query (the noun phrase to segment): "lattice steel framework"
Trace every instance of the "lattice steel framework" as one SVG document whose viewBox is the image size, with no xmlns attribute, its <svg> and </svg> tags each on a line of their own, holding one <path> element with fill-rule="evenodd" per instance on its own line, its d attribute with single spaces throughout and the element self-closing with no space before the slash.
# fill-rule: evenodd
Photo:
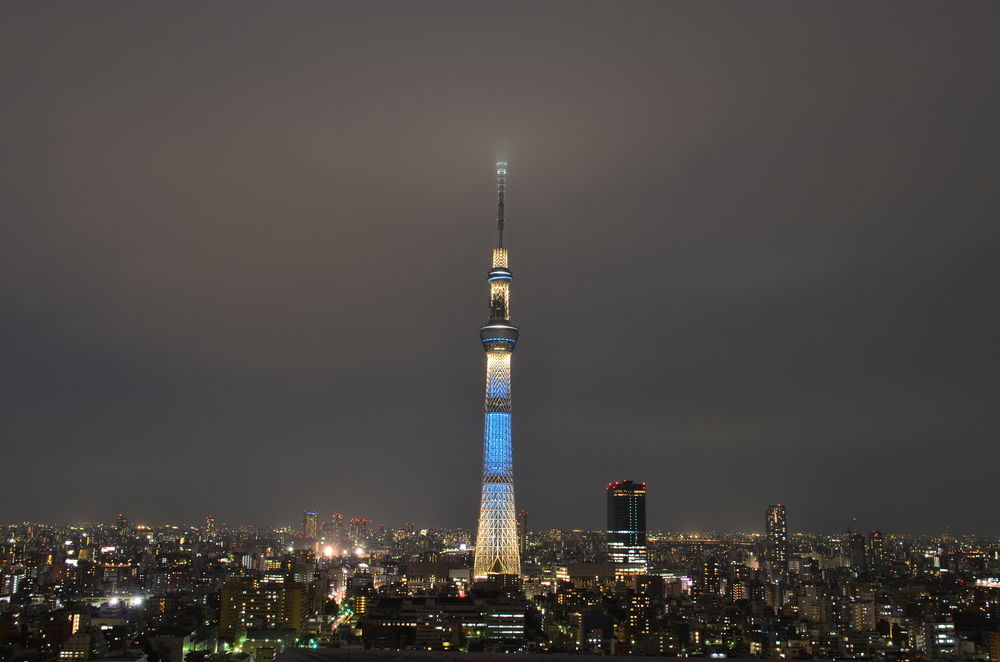
<svg viewBox="0 0 1000 662">
<path fill-rule="evenodd" d="M 490 290 L 490 321 L 480 329 L 481 340 L 486 353 L 483 484 L 474 565 L 474 577 L 485 578 L 490 574 L 520 575 L 520 554 L 517 531 L 513 476 L 511 428 L 511 357 L 518 338 L 518 330 L 510 321 L 510 286 L 512 275 L 508 268 L 507 251 L 503 246 L 504 202 L 506 187 L 507 164 L 500 161 L 497 165 L 498 189 L 498 246 L 494 249 L 492 267 L 488 275 Z"/>
</svg>

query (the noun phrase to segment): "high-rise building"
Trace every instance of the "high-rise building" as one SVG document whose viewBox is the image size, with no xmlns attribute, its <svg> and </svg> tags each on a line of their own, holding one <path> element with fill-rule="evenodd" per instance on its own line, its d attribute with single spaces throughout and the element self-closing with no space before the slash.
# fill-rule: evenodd
<svg viewBox="0 0 1000 662">
<path fill-rule="evenodd" d="M 525 635 L 525 609 L 523 604 L 515 604 L 493 603 L 485 606 L 483 610 L 483 619 L 485 627 L 485 638 L 501 651 L 506 652 L 523 652 Z"/>
<path fill-rule="evenodd" d="M 623 480 L 607 484 L 607 544 L 609 561 L 616 566 L 616 574 L 645 574 L 647 564 L 646 515 L 646 483 L 636 483 L 630 480 Z"/>
<path fill-rule="evenodd" d="M 636 592 L 628 595 L 625 618 L 625 631 L 631 636 L 644 636 L 651 634 L 653 616 L 655 612 L 650 596 Z"/>
<path fill-rule="evenodd" d="M 319 537 L 318 524 L 318 512 L 310 511 L 305 511 L 303 516 L 302 533 L 303 537 L 312 539 L 316 539 Z"/>
<path fill-rule="evenodd" d="M 127 532 L 129 528 L 129 524 L 128 519 L 123 513 L 119 513 L 117 517 L 117 527 L 118 533 L 123 535 Z"/>
<path fill-rule="evenodd" d="M 722 563 L 717 559 L 706 559 L 702 564 L 702 568 L 695 587 L 696 593 L 699 597 L 703 597 L 713 595 L 717 595 L 721 592 L 723 568 Z"/>
<path fill-rule="evenodd" d="M 885 558 L 885 552 L 884 539 L 882 533 L 877 530 L 870 531 L 868 551 L 870 561 L 873 567 L 881 566 Z"/>
<path fill-rule="evenodd" d="M 335 513 L 331 516 L 330 529 L 330 540 L 339 545 L 344 545 L 347 541 L 347 533 L 344 521 L 344 515 L 341 513 Z"/>
<path fill-rule="evenodd" d="M 958 648 L 959 642 L 953 618 L 949 616 L 926 616 L 922 627 L 918 627 L 914 638 L 917 648 L 927 653 L 931 659 L 938 659 L 955 654 Z"/>
<path fill-rule="evenodd" d="M 766 518 L 766 533 L 765 540 L 766 544 L 765 557 L 772 569 L 781 572 L 787 571 L 788 556 L 787 517 L 786 508 L 782 503 L 768 506 Z"/>
<path fill-rule="evenodd" d="M 215 517 L 211 515 L 205 516 L 205 523 L 204 534 L 206 538 L 210 540 L 216 538 L 218 533 L 217 531 Z"/>
<path fill-rule="evenodd" d="M 874 594 L 870 592 L 864 592 L 854 597 L 856 598 L 850 603 L 851 615 L 851 624 L 853 629 L 860 632 L 874 631 L 877 623 L 878 611 L 875 601 Z"/>
<path fill-rule="evenodd" d="M 256 579 L 234 579 L 222 585 L 219 628 L 221 636 L 232 636 L 238 628 L 259 628 L 264 629 L 287 628 L 301 632 L 305 622 L 307 607 L 307 589 L 304 584 L 293 582 L 267 582 Z"/>
<path fill-rule="evenodd" d="M 848 532 L 847 541 L 847 553 L 851 568 L 863 568 L 867 563 L 867 551 L 865 541 L 863 534 Z"/>
<path fill-rule="evenodd" d="M 374 602 L 377 594 L 374 587 L 374 579 L 369 570 L 363 568 L 347 579 L 346 592 L 346 596 L 350 601 L 352 610 L 355 614 L 360 615 L 365 614 L 368 610 L 369 606 Z"/>
<path fill-rule="evenodd" d="M 511 428 L 511 358 L 518 339 L 518 328 L 511 323 L 509 300 L 512 274 L 508 267 L 508 254 L 503 242 L 507 164 L 499 161 L 496 169 L 498 185 L 497 219 L 498 225 L 498 245 L 493 250 L 492 267 L 487 276 L 490 292 L 489 321 L 480 330 L 480 337 L 486 356 L 483 483 L 474 562 L 474 578 L 483 579 L 492 574 L 519 575 L 521 567 L 517 531 L 513 476 Z"/>
<path fill-rule="evenodd" d="M 517 529 L 520 552 L 523 558 L 527 550 L 527 511 L 523 510 L 517 513 Z"/>
<path fill-rule="evenodd" d="M 361 545 L 367 541 L 368 537 L 368 530 L 369 520 L 364 518 L 352 518 L 349 522 L 348 536 L 350 545 Z"/>
</svg>

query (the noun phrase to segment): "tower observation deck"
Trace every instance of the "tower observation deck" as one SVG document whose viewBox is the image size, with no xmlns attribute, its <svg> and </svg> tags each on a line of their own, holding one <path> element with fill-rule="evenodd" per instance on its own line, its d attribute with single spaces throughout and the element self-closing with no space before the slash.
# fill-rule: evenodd
<svg viewBox="0 0 1000 662">
<path fill-rule="evenodd" d="M 512 274 L 508 267 L 508 255 L 503 243 L 507 178 L 507 163 L 498 161 L 496 169 L 498 188 L 497 216 L 498 230 L 498 245 L 493 249 L 492 267 L 487 276 L 489 287 L 489 320 L 480 330 L 480 339 L 486 354 L 483 472 L 480 512 L 477 533 L 473 574 L 476 579 L 486 579 L 490 574 L 520 575 L 520 562 L 513 479 L 511 425 L 511 358 L 518 339 L 518 328 L 510 322 L 510 289 Z"/>
</svg>

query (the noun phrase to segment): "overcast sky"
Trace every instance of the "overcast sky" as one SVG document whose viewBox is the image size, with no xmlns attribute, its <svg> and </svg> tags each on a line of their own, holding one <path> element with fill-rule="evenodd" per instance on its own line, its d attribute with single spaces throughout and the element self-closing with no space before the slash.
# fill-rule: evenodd
<svg viewBox="0 0 1000 662">
<path fill-rule="evenodd" d="M 507 239 L 514 274 L 512 314 L 522 333 L 513 364 L 516 490 L 532 528 L 604 528 L 606 482 L 627 478 L 649 482 L 649 527 L 676 530 L 760 530 L 768 503 L 786 502 L 792 531 L 866 530 L 1000 533 L 997 507 L 1000 241 L 1000 4 L 993 2 L 774 3 L 574 2 L 177 2 L 5 3 L 0 8 L 0 432 L 3 491 L 0 521 L 110 521 L 121 510 L 138 522 L 196 522 L 204 516 L 267 525 L 298 521 L 305 507 L 396 524 L 475 526 L 481 469 L 483 357 L 477 330 L 487 317 L 487 270 L 495 233 L 494 160 L 510 161 Z"/>
</svg>

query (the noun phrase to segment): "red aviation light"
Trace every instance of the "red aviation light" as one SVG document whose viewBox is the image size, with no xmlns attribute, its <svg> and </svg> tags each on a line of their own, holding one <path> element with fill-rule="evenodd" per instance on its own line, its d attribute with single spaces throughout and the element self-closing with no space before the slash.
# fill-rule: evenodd
<svg viewBox="0 0 1000 662">
<path fill-rule="evenodd" d="M 636 489 L 645 489 L 647 484 L 646 482 L 638 483 L 633 483 L 629 480 L 623 480 L 619 481 L 616 481 L 608 484 L 608 489 L 617 489 L 622 488 L 625 484 L 630 483 L 634 485 Z"/>
</svg>

